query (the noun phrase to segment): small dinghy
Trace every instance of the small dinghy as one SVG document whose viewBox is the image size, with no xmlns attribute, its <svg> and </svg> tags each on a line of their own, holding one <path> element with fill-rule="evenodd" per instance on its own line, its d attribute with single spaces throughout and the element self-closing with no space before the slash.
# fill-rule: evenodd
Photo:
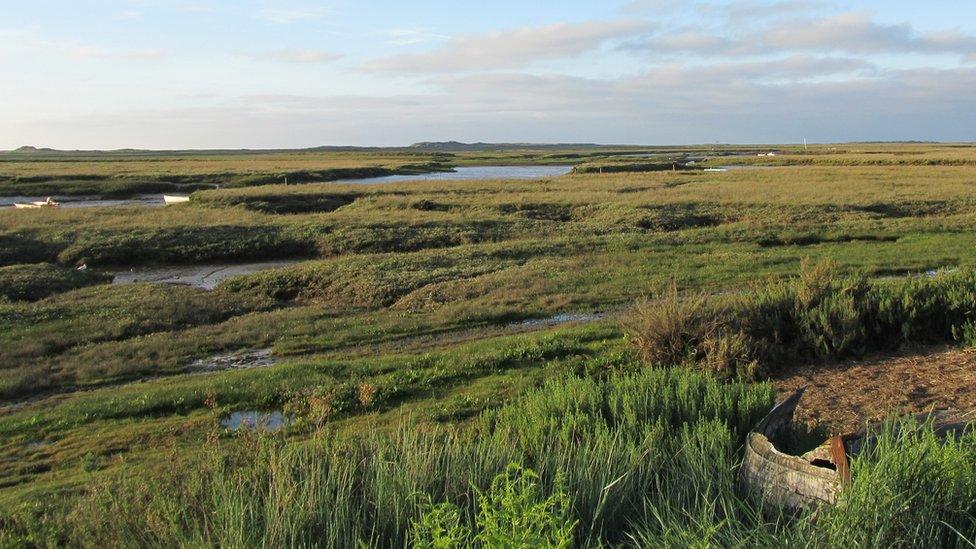
<svg viewBox="0 0 976 549">
<path fill-rule="evenodd" d="M 791 426 L 794 413 L 804 392 L 805 386 L 774 407 L 747 436 L 744 457 L 739 472 L 739 487 L 742 492 L 760 501 L 765 511 L 771 513 L 782 511 L 796 513 L 813 509 L 824 504 L 831 505 L 837 503 L 838 496 L 851 481 L 849 459 L 874 445 L 881 430 L 880 424 L 873 424 L 856 433 L 831 437 L 815 449 L 800 456 L 787 454 L 780 450 Z M 944 438 L 957 435 L 976 422 L 976 412 L 937 411 L 914 416 L 917 422 L 931 425 L 937 436 Z"/>
<path fill-rule="evenodd" d="M 53 200 L 51 197 L 47 197 L 45 201 L 37 201 L 25 203 L 15 203 L 13 207 L 20 209 L 49 208 L 56 208 L 60 206 L 58 202 Z"/>
<path fill-rule="evenodd" d="M 167 205 L 189 202 L 190 198 L 189 196 L 177 195 L 165 195 L 164 193 L 163 197 L 164 203 Z"/>
</svg>

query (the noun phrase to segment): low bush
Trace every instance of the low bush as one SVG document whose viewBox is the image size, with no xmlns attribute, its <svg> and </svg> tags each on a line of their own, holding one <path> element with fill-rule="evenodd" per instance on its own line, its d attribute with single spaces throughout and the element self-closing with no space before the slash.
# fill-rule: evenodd
<svg viewBox="0 0 976 549">
<path fill-rule="evenodd" d="M 666 292 L 653 298 L 645 298 L 638 302 L 633 312 L 625 321 L 625 326 L 633 338 L 642 358 L 648 362 L 660 364 L 680 364 L 690 361 L 695 361 L 705 357 L 704 344 L 715 337 L 715 332 L 718 328 L 712 312 L 708 307 L 708 297 L 702 294 L 698 294 L 686 297 L 679 296 L 676 284 L 672 284 Z"/>
<path fill-rule="evenodd" d="M 943 272 L 935 275 L 894 282 L 869 282 L 864 275 L 840 276 L 835 265 L 829 262 L 814 264 L 804 260 L 798 277 L 779 282 L 773 282 L 741 295 L 706 298 L 698 295 L 680 298 L 675 288 L 639 302 L 624 325 L 644 361 L 660 365 L 694 364 L 728 377 L 753 377 L 767 374 L 790 363 L 807 360 L 832 360 L 875 351 L 895 350 L 906 344 L 969 341 L 972 337 L 972 323 L 976 321 L 976 271 Z"/>
</svg>

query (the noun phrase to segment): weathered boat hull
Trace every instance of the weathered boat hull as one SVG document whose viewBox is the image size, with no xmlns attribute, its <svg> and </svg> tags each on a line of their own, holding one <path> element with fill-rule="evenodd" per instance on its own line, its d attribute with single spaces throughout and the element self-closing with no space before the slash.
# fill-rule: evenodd
<svg viewBox="0 0 976 549">
<path fill-rule="evenodd" d="M 786 454 L 778 450 L 773 443 L 790 425 L 795 409 L 805 390 L 801 389 L 777 405 L 747 436 L 744 458 L 739 470 L 739 490 L 761 502 L 764 509 L 770 512 L 788 511 L 797 512 L 809 510 L 823 504 L 835 504 L 841 489 L 841 477 L 836 468 L 812 464 L 800 457 Z"/>
<path fill-rule="evenodd" d="M 740 467 L 738 479 L 740 490 L 761 502 L 764 511 L 770 514 L 784 512 L 795 513 L 812 510 L 822 505 L 836 505 L 839 495 L 851 480 L 848 457 L 868 451 L 875 445 L 883 424 L 871 424 L 858 433 L 831 437 L 817 448 L 799 457 L 781 452 L 775 445 L 790 427 L 795 410 L 805 390 L 801 388 L 770 411 L 747 436 L 743 461 Z M 941 439 L 958 436 L 973 425 L 976 413 L 972 412 L 939 411 L 915 415 L 915 424 L 931 428 L 936 436 Z"/>
<path fill-rule="evenodd" d="M 189 196 L 165 195 L 163 195 L 164 203 L 168 205 L 173 204 L 184 203 L 189 202 L 190 198 Z"/>
</svg>

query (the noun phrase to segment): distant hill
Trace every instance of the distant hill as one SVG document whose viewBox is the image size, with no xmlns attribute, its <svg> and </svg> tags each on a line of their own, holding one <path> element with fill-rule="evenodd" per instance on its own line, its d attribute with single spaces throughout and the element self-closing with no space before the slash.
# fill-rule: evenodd
<svg viewBox="0 0 976 549">
<path fill-rule="evenodd" d="M 57 152 L 53 149 L 47 148 L 40 148 L 33 146 L 23 146 L 16 149 L 12 152 L 28 153 L 51 152 Z"/>
<path fill-rule="evenodd" d="M 466 143 L 455 141 L 445 142 L 421 142 L 410 145 L 410 149 L 429 151 L 461 152 L 470 151 L 493 151 L 527 149 L 537 150 L 542 149 L 557 149 L 596 148 L 608 146 L 589 143 L 567 143 L 549 144 L 527 143 L 486 143 L 482 142 Z"/>
</svg>

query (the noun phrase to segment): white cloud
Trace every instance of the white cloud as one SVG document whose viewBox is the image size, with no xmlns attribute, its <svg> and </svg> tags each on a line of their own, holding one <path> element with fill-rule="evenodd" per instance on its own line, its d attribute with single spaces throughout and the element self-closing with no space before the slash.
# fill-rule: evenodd
<svg viewBox="0 0 976 549">
<path fill-rule="evenodd" d="M 947 32 L 922 34 L 915 32 L 910 24 L 885 25 L 874 22 L 867 13 L 852 12 L 819 19 L 809 19 L 793 21 L 766 32 L 762 38 L 767 47 L 790 50 L 844 51 L 862 53 L 949 53 L 970 54 L 976 52 L 976 37 L 956 32 Z"/>
<path fill-rule="evenodd" d="M 650 143 L 766 142 L 885 139 L 971 140 L 976 121 L 976 68 L 857 71 L 860 62 L 800 56 L 771 62 L 723 63 L 699 66 L 668 65 L 649 69 L 637 75 L 607 79 L 494 72 L 435 77 L 429 82 L 438 90 L 432 95 L 407 93 L 389 96 L 270 95 L 251 96 L 209 107 L 97 113 L 69 118 L 39 119 L 9 125 L 19 141 L 58 146 L 240 147 L 305 146 L 324 144 L 363 144 L 400 145 L 427 139 L 506 141 L 578 141 Z M 70 136 L 77 141 L 53 143 L 44 136 Z"/>
<path fill-rule="evenodd" d="M 531 65 L 534 61 L 570 58 L 598 48 L 607 42 L 636 35 L 644 32 L 650 27 L 646 22 L 630 20 L 615 20 L 578 23 L 559 23 L 536 27 L 527 27 L 478 35 L 456 37 L 449 40 L 441 47 L 426 53 L 396 55 L 375 60 L 366 64 L 363 68 L 373 71 L 403 73 L 427 73 L 518 68 Z"/>
<path fill-rule="evenodd" d="M 817 0 L 774 0 L 770 1 L 754 0 L 737 0 L 726 4 L 704 3 L 698 6 L 699 12 L 706 16 L 716 12 L 727 18 L 732 22 L 739 25 L 746 24 L 752 21 L 802 15 L 819 12 L 829 7 L 828 3 Z"/>
</svg>

